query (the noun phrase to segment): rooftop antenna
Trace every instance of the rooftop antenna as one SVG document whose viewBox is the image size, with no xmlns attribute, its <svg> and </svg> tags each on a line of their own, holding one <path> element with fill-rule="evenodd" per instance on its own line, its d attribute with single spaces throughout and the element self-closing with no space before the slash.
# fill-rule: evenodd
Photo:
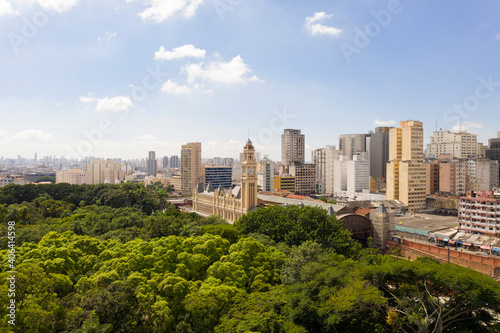
<svg viewBox="0 0 500 333">
<path fill-rule="evenodd" d="M 438 130 L 438 122 L 436 119 L 435 126 L 435 132 L 439 131 Z"/>
</svg>

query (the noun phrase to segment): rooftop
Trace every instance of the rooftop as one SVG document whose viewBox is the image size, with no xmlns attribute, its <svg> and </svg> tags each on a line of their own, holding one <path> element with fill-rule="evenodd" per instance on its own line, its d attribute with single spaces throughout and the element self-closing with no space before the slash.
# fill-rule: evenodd
<svg viewBox="0 0 500 333">
<path fill-rule="evenodd" d="M 434 232 L 443 231 L 447 229 L 454 228 L 456 231 L 458 227 L 458 218 L 455 216 L 448 216 L 429 214 L 420 214 L 412 216 L 395 217 L 394 223 L 397 225 Z"/>
<path fill-rule="evenodd" d="M 344 208 L 344 205 L 340 205 L 328 204 L 321 201 L 301 200 L 276 196 L 266 195 L 258 193 L 258 199 L 263 201 L 272 203 L 286 205 L 284 204 L 293 205 L 299 205 L 301 202 L 305 206 L 321 207 L 327 211 L 331 205 L 335 212 L 337 212 L 343 208 Z"/>
</svg>

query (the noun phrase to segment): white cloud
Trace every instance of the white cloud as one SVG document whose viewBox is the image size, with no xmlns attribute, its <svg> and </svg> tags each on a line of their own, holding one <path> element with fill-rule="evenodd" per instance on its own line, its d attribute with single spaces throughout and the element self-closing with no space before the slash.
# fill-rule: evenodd
<svg viewBox="0 0 500 333">
<path fill-rule="evenodd" d="M 160 141 L 160 139 L 150 134 L 146 134 L 146 135 L 139 136 L 133 139 L 133 141 L 149 142 L 154 141 Z"/>
<path fill-rule="evenodd" d="M 195 46 L 191 44 L 187 44 L 180 47 L 175 48 L 171 51 L 167 51 L 162 45 L 159 51 L 155 52 L 154 60 L 164 59 L 169 60 L 182 58 L 187 57 L 191 57 L 202 58 L 206 56 L 206 51 L 202 49 L 198 49 L 194 47 Z"/>
<path fill-rule="evenodd" d="M 161 90 L 171 94 L 179 95 L 184 94 L 191 94 L 193 91 L 193 89 L 187 86 L 182 86 L 175 83 L 170 80 L 168 80 L 168 81 L 164 83 L 161 89 Z"/>
<path fill-rule="evenodd" d="M 98 101 L 96 100 L 98 99 L 90 96 L 81 96 L 83 97 L 79 97 L 79 101 L 82 103 L 90 103 Z"/>
<path fill-rule="evenodd" d="M 482 23 L 482 24 L 475 26 L 471 31 L 472 33 L 476 33 L 481 31 L 489 27 L 490 25 L 490 23 Z"/>
<path fill-rule="evenodd" d="M 192 83 L 199 79 L 229 84 L 236 83 L 245 83 L 249 81 L 255 81 L 264 82 L 259 79 L 255 75 L 250 77 L 247 76 L 251 71 L 242 58 L 238 55 L 229 62 L 212 62 L 204 66 L 204 63 L 186 65 L 183 70 L 188 74 L 188 82 Z"/>
<path fill-rule="evenodd" d="M 43 9 L 56 12 L 61 14 L 68 11 L 78 4 L 81 0 L 22 0 L 15 0 L 15 2 L 21 6 L 28 5 L 37 4 Z M 0 9 L 1 7 L 1 2 L 4 2 L 4 0 L 0 0 Z M 10 1 L 11 3 L 14 1 Z"/>
<path fill-rule="evenodd" d="M 497 33 L 495 37 L 496 39 L 500 41 L 500 33 Z"/>
<path fill-rule="evenodd" d="M 18 15 L 19 13 L 18 11 L 14 10 L 11 4 L 8 0 L 0 0 L 0 18 L 1 16 L 10 15 Z"/>
<path fill-rule="evenodd" d="M 168 18 L 176 15 L 180 15 L 186 18 L 189 18 L 193 16 L 197 8 L 204 0 L 148 0 L 143 2 L 150 6 L 138 15 L 145 21 L 153 21 L 158 23 L 162 22 Z"/>
<path fill-rule="evenodd" d="M 318 35 L 326 35 L 339 36 L 343 30 L 333 27 L 327 26 L 317 22 L 333 17 L 333 14 L 329 15 L 324 12 L 317 12 L 311 17 L 306 17 L 305 25 L 307 30 L 311 36 Z"/>
<path fill-rule="evenodd" d="M 98 99 L 96 109 L 98 111 L 110 111 L 114 112 L 125 111 L 131 109 L 133 105 L 131 98 L 128 96 L 117 96 L 115 97 L 107 97 L 100 99 Z"/>
<path fill-rule="evenodd" d="M 483 125 L 479 123 L 467 122 L 458 122 L 453 126 L 452 131 L 458 132 L 461 131 L 469 131 L 470 129 L 479 128 L 483 128 Z"/>
<path fill-rule="evenodd" d="M 375 120 L 374 124 L 377 126 L 393 126 L 397 123 L 393 120 L 386 121 L 378 120 L 379 119 Z"/>
<path fill-rule="evenodd" d="M 63 0 L 65 1 L 57 0 L 36 0 L 41 7 L 45 9 L 56 11 L 56 12 L 61 13 L 68 11 L 75 6 L 81 1 L 79 0 Z"/>
<path fill-rule="evenodd" d="M 79 101 L 82 103 L 96 103 L 96 111 L 111 111 L 113 112 L 126 111 L 133 107 L 133 102 L 129 96 L 123 96 L 109 97 L 99 98 L 93 97 L 93 94 L 89 94 L 88 96 L 79 97 Z"/>
<path fill-rule="evenodd" d="M 7 134 L 9 134 L 5 131 L 0 130 L 0 142 L 7 140 Z"/>
<path fill-rule="evenodd" d="M 104 35 L 105 36 L 99 37 L 97 38 L 98 42 L 102 43 L 104 42 L 108 42 L 112 40 L 112 39 L 116 37 L 116 32 L 110 33 L 112 32 L 106 31 Z"/>
<path fill-rule="evenodd" d="M 53 139 L 52 133 L 48 133 L 41 130 L 29 129 L 31 130 L 27 130 L 19 132 L 13 135 L 10 140 L 15 142 L 18 141 L 49 141 Z"/>
</svg>

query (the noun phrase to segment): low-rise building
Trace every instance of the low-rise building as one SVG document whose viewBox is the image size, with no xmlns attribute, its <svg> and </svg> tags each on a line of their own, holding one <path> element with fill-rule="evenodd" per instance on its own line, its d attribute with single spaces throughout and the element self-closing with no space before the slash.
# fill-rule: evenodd
<svg viewBox="0 0 500 333">
<path fill-rule="evenodd" d="M 295 192 L 295 177 L 291 176 L 286 176 L 282 175 L 284 176 L 274 176 L 274 191 L 284 190 L 292 192 Z"/>
<path fill-rule="evenodd" d="M 469 233 L 480 234 L 490 236 L 500 237 L 500 197 L 494 196 L 493 191 L 478 191 L 476 192 L 467 192 L 468 196 L 460 197 L 459 202 L 459 229 Z"/>
</svg>

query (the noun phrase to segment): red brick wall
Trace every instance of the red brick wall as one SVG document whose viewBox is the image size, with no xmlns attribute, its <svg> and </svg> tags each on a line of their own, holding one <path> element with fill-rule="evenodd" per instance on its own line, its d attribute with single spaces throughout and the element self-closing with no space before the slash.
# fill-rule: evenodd
<svg viewBox="0 0 500 333">
<path fill-rule="evenodd" d="M 433 245 L 420 243 L 407 240 L 403 240 L 403 244 L 399 244 L 393 241 L 387 241 L 386 245 L 389 247 L 389 254 L 394 248 L 399 247 L 401 250 L 402 256 L 414 260 L 421 256 L 429 256 L 440 260 L 443 262 L 449 262 L 473 269 L 484 274 L 491 276 L 495 276 L 495 268 L 500 272 L 500 257 L 490 256 L 486 256 L 464 252 L 459 249 L 450 248 L 450 250 Z"/>
</svg>

